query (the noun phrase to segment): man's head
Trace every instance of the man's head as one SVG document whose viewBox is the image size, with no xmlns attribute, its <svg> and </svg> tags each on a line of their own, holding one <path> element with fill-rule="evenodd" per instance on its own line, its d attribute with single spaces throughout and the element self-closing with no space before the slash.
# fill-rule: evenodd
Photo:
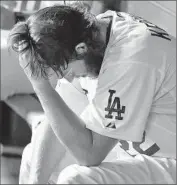
<svg viewBox="0 0 177 185">
<path fill-rule="evenodd" d="M 39 71 L 44 77 L 47 77 L 46 69 L 51 68 L 56 72 L 64 76 L 68 71 L 72 70 L 75 77 L 86 76 L 96 77 L 99 73 L 103 57 L 104 49 L 103 44 L 99 38 L 99 30 L 96 19 L 83 9 L 75 7 L 67 6 L 53 6 L 42 9 L 35 13 L 31 16 L 24 22 L 20 22 L 15 25 L 11 32 L 9 39 L 10 46 L 16 51 L 20 53 L 30 52 L 31 54 L 29 58 L 29 64 L 31 68 L 34 75 L 38 75 Z M 23 43 L 26 47 L 23 48 L 23 50 L 19 51 L 19 43 Z"/>
</svg>

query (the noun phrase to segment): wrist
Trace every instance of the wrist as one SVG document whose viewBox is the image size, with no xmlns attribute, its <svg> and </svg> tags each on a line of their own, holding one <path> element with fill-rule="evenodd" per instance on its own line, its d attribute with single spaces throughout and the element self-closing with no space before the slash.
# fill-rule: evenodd
<svg viewBox="0 0 177 185">
<path fill-rule="evenodd" d="M 49 81 L 47 80 L 41 79 L 43 80 L 30 80 L 33 87 L 34 91 L 42 89 L 41 90 L 49 89 L 47 88 L 52 88 L 52 87 Z"/>
</svg>

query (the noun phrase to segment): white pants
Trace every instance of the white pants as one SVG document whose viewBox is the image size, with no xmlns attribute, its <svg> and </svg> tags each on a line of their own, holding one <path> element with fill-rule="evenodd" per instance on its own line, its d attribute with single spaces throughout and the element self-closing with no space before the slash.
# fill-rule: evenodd
<svg viewBox="0 0 177 185">
<path fill-rule="evenodd" d="M 72 165 L 66 168 L 60 173 L 57 184 L 176 184 L 176 163 L 174 160 L 160 159 L 154 159 L 149 157 L 143 156 L 138 156 L 133 159 L 123 160 L 119 160 L 116 162 L 108 162 L 103 163 L 98 167 L 87 167 L 76 165 Z"/>
<path fill-rule="evenodd" d="M 100 166 L 96 167 L 90 167 L 80 166 L 76 164 L 72 164 L 72 159 L 69 159 L 69 155 L 65 157 L 62 163 L 58 165 L 58 167 L 49 180 L 49 184 L 176 184 L 176 160 L 172 159 L 158 158 L 154 158 L 143 155 L 136 156 L 135 158 L 123 158 L 119 160 L 112 162 L 103 162 Z M 21 177 L 20 178 L 20 185 L 28 179 L 30 168 L 30 164 L 31 160 L 30 159 L 31 147 L 29 144 L 25 149 L 23 154 L 20 172 Z"/>
</svg>

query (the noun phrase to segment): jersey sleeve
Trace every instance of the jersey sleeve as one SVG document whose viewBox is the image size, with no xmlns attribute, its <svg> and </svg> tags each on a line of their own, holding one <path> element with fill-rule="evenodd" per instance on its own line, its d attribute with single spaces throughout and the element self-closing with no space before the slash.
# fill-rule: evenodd
<svg viewBox="0 0 177 185">
<path fill-rule="evenodd" d="M 154 92 L 155 94 L 156 78 L 156 74 L 155 69 L 151 66 L 144 63 L 138 62 L 124 62 L 110 67 L 103 71 L 98 80 L 98 84 L 96 94 L 93 100 L 87 107 L 84 111 L 81 116 L 85 123 L 87 128 L 101 135 L 122 140 L 127 140 L 131 141 L 140 142 L 142 139 L 153 100 Z"/>
</svg>

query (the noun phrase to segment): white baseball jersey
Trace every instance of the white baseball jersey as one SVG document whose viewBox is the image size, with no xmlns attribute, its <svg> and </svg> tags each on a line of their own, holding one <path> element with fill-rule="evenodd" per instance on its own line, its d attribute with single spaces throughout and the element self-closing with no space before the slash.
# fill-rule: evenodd
<svg viewBox="0 0 177 185">
<path fill-rule="evenodd" d="M 87 128 L 99 134 L 120 140 L 120 146 L 128 153 L 133 156 L 139 153 L 154 156 L 158 156 L 170 158 L 176 158 L 176 40 L 169 35 L 162 29 L 139 17 L 135 17 L 129 14 L 111 11 L 105 13 L 98 16 L 102 18 L 107 17 L 112 19 L 109 39 L 102 66 L 95 86 L 89 84 L 89 82 L 81 82 L 81 84 L 86 84 L 84 88 L 90 92 L 89 86 L 91 89 L 91 94 L 90 103 L 84 111 L 81 116 L 85 122 Z"/>
</svg>

